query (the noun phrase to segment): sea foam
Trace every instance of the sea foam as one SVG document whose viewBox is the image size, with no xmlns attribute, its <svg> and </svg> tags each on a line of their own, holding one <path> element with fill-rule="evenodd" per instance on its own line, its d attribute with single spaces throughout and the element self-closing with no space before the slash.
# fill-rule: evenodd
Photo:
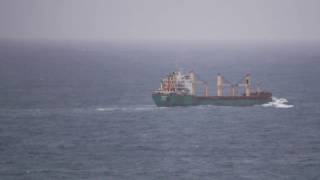
<svg viewBox="0 0 320 180">
<path fill-rule="evenodd" d="M 132 106 L 115 106 L 99 108 L 95 109 L 98 111 L 126 111 L 124 112 L 129 111 L 150 111 L 158 109 L 161 109 L 159 108 L 158 108 L 154 105 L 136 105 Z"/>
<path fill-rule="evenodd" d="M 293 105 L 288 104 L 288 100 L 284 98 L 280 98 L 272 97 L 272 101 L 268 103 L 261 105 L 264 107 L 268 107 L 283 108 L 291 108 L 295 106 Z"/>
</svg>

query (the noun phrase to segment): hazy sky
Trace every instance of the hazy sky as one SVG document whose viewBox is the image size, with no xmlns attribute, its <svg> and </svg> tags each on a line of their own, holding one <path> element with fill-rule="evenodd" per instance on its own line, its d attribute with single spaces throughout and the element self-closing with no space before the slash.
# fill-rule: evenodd
<svg viewBox="0 0 320 180">
<path fill-rule="evenodd" d="M 304 40 L 309 41 L 320 40 L 320 0 L 314 0 L 0 0 L 0 38 L 57 39 L 102 40 L 143 41 L 246 41 L 297 41 Z"/>
</svg>

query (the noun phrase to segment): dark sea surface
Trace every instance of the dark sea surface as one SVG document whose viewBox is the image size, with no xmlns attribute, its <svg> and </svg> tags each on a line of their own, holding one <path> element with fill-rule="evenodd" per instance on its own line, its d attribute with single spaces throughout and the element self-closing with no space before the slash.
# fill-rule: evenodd
<svg viewBox="0 0 320 180">
<path fill-rule="evenodd" d="M 0 41 L 0 180 L 31 179 L 29 180 L 58 179 L 79 180 L 83 179 L 102 180 L 214 180 L 266 180 L 275 179 L 316 180 L 320 179 L 320 48 L 318 44 L 237 45 L 152 45 L 148 44 L 130 45 L 105 43 L 33 42 Z M 272 92 L 275 97 L 274 102 L 268 105 L 249 107 L 228 107 L 206 106 L 163 108 L 158 108 L 152 103 L 151 92 L 159 87 L 160 77 L 181 67 L 186 72 L 193 69 L 201 80 L 209 81 L 210 93 L 214 95 L 215 75 L 222 72 L 229 81 L 236 83 L 247 73 L 251 73 L 253 80 L 262 81 L 264 89 Z M 198 94 L 203 93 L 200 87 Z"/>
</svg>

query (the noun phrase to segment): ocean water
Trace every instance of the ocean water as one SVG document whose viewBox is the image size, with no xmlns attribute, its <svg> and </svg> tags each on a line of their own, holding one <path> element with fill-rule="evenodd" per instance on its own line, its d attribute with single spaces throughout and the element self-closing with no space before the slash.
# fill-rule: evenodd
<svg viewBox="0 0 320 180">
<path fill-rule="evenodd" d="M 320 53 L 318 44 L 236 45 L 130 45 L 106 43 L 34 42 L 1 41 L 0 49 L 0 179 L 8 180 L 25 179 L 39 180 L 48 179 L 59 179 L 78 180 L 82 179 L 139 180 L 161 180 L 198 179 L 209 180 L 284 179 L 315 180 L 320 179 L 320 98 Z M 160 77 L 179 68 L 185 71 L 194 70 L 199 78 L 209 82 L 210 94 L 214 93 L 215 75 L 220 72 L 230 81 L 236 83 L 247 73 L 251 73 L 254 80 L 263 82 L 263 89 L 273 92 L 274 97 L 273 102 L 259 106 L 247 107 L 228 107 L 206 106 L 159 108 L 154 105 L 151 98 L 151 91 L 159 87 Z M 203 93 L 200 86 L 197 94 Z"/>
</svg>

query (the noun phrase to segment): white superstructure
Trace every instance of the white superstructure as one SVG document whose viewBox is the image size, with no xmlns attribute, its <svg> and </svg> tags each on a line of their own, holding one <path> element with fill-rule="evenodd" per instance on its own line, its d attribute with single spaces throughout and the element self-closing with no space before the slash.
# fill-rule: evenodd
<svg viewBox="0 0 320 180">
<path fill-rule="evenodd" d="M 166 94 L 172 93 L 183 94 L 194 95 L 195 93 L 195 87 L 194 89 L 195 83 L 195 76 L 193 72 L 191 72 L 188 74 L 183 74 L 182 72 L 178 71 L 171 73 L 161 80 L 160 89 L 157 91 Z"/>
</svg>

